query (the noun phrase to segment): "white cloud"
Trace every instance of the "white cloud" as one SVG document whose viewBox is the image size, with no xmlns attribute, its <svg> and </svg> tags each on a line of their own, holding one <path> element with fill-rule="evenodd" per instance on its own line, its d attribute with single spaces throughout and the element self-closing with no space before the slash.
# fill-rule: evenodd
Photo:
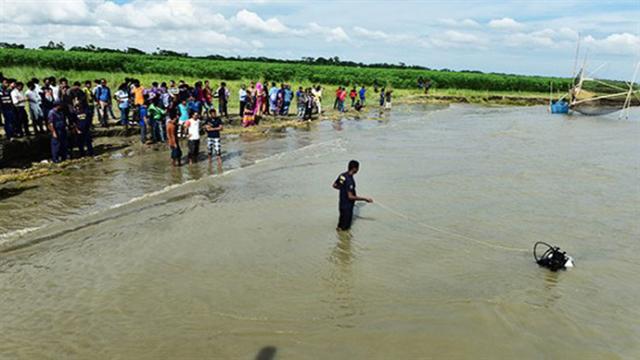
<svg viewBox="0 0 640 360">
<path fill-rule="evenodd" d="M 628 33 L 615 33 L 604 38 L 598 39 L 590 35 L 585 37 L 583 41 L 585 45 L 593 47 L 596 52 L 599 52 L 617 55 L 640 55 L 640 36 L 635 35 Z"/>
<path fill-rule="evenodd" d="M 480 25 L 478 22 L 472 19 L 468 18 L 460 20 L 448 18 L 444 18 L 446 19 L 440 19 L 437 21 L 443 25 L 444 25 L 452 27 L 479 27 Z"/>
<path fill-rule="evenodd" d="M 555 44 L 554 40 L 547 34 L 543 32 L 536 33 L 521 33 L 509 34 L 506 38 L 506 44 L 509 46 L 518 47 L 522 46 L 531 49 L 537 47 L 553 47 Z"/>
<path fill-rule="evenodd" d="M 253 30 L 268 33 L 285 33 L 291 30 L 276 18 L 271 18 L 264 20 L 257 14 L 253 12 L 244 9 L 239 11 L 232 20 L 234 24 Z"/>
<path fill-rule="evenodd" d="M 390 38 L 390 35 L 382 31 L 375 31 L 367 29 L 357 26 L 356 25 L 353 29 L 356 34 L 357 35 L 361 37 L 366 38 L 373 40 L 386 40 Z"/>
<path fill-rule="evenodd" d="M 85 24 L 92 21 L 90 17 L 90 12 L 85 0 L 72 0 L 56 2 L 34 1 L 0 0 L 0 22 L 5 23 L 14 23 L 27 25 L 45 22 L 49 23 L 68 24 Z"/>
<path fill-rule="evenodd" d="M 449 30 L 442 33 L 430 37 L 430 43 L 437 47 L 446 48 L 461 48 L 465 47 L 467 48 L 484 49 L 488 43 L 486 39 L 477 35 L 472 33 Z"/>
<path fill-rule="evenodd" d="M 311 34 L 318 34 L 324 36 L 325 40 L 329 42 L 345 42 L 350 41 L 349 37 L 342 27 L 337 27 L 333 28 L 320 25 L 314 22 L 310 22 L 308 26 L 308 30 L 309 30 Z"/>
<path fill-rule="evenodd" d="M 491 28 L 503 30 L 518 30 L 523 28 L 525 26 L 522 24 L 511 18 L 505 17 L 504 18 L 491 20 L 488 24 Z"/>
</svg>

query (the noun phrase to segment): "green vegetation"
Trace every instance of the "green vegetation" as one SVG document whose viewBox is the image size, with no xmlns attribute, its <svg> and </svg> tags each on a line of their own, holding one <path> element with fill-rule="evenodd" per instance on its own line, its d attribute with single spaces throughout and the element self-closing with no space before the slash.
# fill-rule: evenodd
<svg viewBox="0 0 640 360">
<path fill-rule="evenodd" d="M 151 55 L 119 52 L 65 51 L 54 45 L 52 49 L 44 50 L 9 48 L 0 48 L 0 63 L 5 67 L 35 68 L 35 72 L 40 73 L 39 69 L 53 69 L 61 71 L 66 74 L 70 71 L 98 71 L 102 73 L 117 73 L 133 75 L 140 74 L 163 74 L 153 80 L 166 79 L 170 77 L 183 78 L 238 80 L 252 80 L 287 81 L 297 83 L 317 83 L 329 85 L 363 84 L 370 86 L 376 83 L 400 89 L 416 89 L 418 78 L 431 79 L 434 88 L 445 89 L 465 89 L 485 91 L 526 92 L 548 93 L 549 85 L 552 81 L 554 89 L 569 89 L 572 79 L 531 76 L 429 70 L 416 68 L 359 66 L 309 64 L 304 61 L 294 62 L 270 62 L 243 60 L 192 58 L 181 56 Z M 65 75 L 69 78 L 76 78 L 70 75 Z M 122 81 L 121 76 L 116 83 Z"/>
</svg>

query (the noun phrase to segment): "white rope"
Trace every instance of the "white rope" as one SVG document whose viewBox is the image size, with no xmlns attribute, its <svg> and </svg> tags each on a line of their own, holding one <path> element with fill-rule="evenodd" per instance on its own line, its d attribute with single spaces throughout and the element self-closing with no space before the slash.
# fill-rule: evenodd
<svg viewBox="0 0 640 360">
<path fill-rule="evenodd" d="M 412 219 L 408 216 L 398 211 L 383 204 L 376 200 L 377 205 L 391 213 L 397 216 L 415 224 L 431 230 L 437 232 L 462 239 L 495 249 L 499 249 L 508 251 L 525 252 L 529 252 L 529 249 L 524 249 L 505 246 L 494 244 L 484 241 L 472 238 L 468 236 L 460 234 L 447 230 L 443 229 L 421 222 Z"/>
</svg>

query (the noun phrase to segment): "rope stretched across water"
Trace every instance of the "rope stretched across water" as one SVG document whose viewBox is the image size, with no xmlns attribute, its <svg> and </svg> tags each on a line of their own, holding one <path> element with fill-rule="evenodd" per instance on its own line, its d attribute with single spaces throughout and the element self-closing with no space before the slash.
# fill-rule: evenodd
<svg viewBox="0 0 640 360">
<path fill-rule="evenodd" d="M 485 241 L 472 238 L 468 236 L 457 233 L 447 230 L 436 227 L 413 219 L 407 215 L 388 206 L 376 201 L 376 204 L 387 211 L 393 214 L 410 222 L 423 227 L 431 230 L 437 232 L 462 239 L 495 249 L 499 249 L 508 251 L 521 252 L 529 252 L 529 249 L 516 248 L 512 247 L 494 244 Z"/>
</svg>

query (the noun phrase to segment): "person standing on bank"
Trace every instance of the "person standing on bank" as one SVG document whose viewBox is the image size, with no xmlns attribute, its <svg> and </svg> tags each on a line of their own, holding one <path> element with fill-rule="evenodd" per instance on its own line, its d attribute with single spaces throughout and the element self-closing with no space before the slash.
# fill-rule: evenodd
<svg viewBox="0 0 640 360">
<path fill-rule="evenodd" d="M 66 117 L 63 108 L 63 104 L 60 100 L 54 101 L 54 108 L 48 113 L 48 127 L 51 134 L 51 147 L 52 161 L 55 163 L 66 160 L 68 147 L 67 144 L 67 126 Z"/>
<path fill-rule="evenodd" d="M 356 201 L 364 201 L 370 203 L 374 202 L 372 198 L 361 197 L 357 196 L 354 175 L 358 173 L 359 169 L 359 162 L 355 160 L 351 160 L 348 165 L 348 171 L 340 174 L 333 184 L 333 188 L 339 191 L 339 222 L 337 228 L 338 231 L 346 231 L 350 229 L 353 216 L 353 209 Z"/>
</svg>

